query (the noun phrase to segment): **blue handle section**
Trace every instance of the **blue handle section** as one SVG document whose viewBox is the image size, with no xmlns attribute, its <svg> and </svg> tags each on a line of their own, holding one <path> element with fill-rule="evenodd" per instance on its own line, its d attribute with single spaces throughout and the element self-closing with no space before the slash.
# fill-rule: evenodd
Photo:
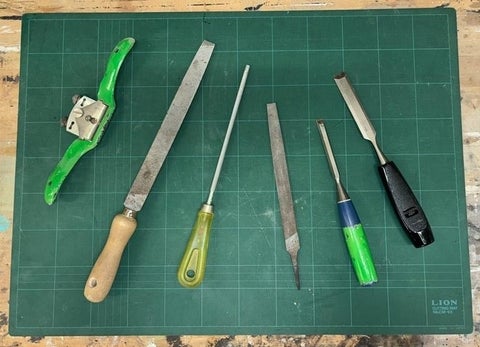
<svg viewBox="0 0 480 347">
<path fill-rule="evenodd" d="M 352 227 L 361 223 L 358 215 L 352 201 L 349 199 L 347 200 L 341 201 L 337 203 L 338 208 L 340 217 L 340 222 L 342 227 Z"/>
</svg>

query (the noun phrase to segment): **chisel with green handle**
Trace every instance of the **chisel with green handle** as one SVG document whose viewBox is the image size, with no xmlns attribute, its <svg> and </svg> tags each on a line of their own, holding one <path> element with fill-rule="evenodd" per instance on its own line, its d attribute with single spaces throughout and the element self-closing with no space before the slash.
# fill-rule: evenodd
<svg viewBox="0 0 480 347">
<path fill-rule="evenodd" d="M 189 239 L 177 272 L 177 277 L 180 284 L 185 287 L 189 288 L 193 288 L 197 286 L 202 282 L 205 275 L 210 233 L 214 215 L 213 198 L 225 156 L 229 141 L 249 72 L 250 66 L 246 64 L 234 104 L 230 119 L 215 171 L 210 188 L 209 194 L 206 202 L 202 204 L 199 210 Z"/>
<path fill-rule="evenodd" d="M 349 254 L 357 278 L 361 286 L 370 285 L 378 281 L 377 275 L 367 238 L 353 203 L 347 193 L 341 182 L 340 177 L 328 136 L 324 122 L 318 119 L 316 122 L 327 156 L 331 172 L 336 184 L 338 197 L 337 207 L 339 212 L 340 220 Z"/>
<path fill-rule="evenodd" d="M 114 90 L 118 74 L 125 58 L 132 48 L 135 42 L 134 38 L 125 38 L 118 43 L 113 50 L 108 60 L 104 76 L 100 84 L 99 89 L 97 94 L 98 100 L 96 101 L 86 96 L 76 98 L 74 107 L 70 113 L 65 125 L 68 132 L 78 136 L 67 149 L 62 158 L 48 177 L 44 192 L 44 200 L 49 205 L 53 204 L 64 181 L 75 165 L 83 155 L 97 146 L 103 135 L 116 107 L 114 96 Z"/>
</svg>

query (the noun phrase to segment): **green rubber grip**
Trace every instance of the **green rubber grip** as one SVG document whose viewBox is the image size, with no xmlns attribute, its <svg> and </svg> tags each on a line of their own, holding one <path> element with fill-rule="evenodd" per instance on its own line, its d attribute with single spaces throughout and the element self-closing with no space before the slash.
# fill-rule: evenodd
<svg viewBox="0 0 480 347">
<path fill-rule="evenodd" d="M 205 273 L 210 234 L 211 227 L 214 215 L 212 205 L 203 204 L 199 211 L 183 256 L 178 269 L 177 276 L 179 283 L 183 286 L 189 288 L 193 288 L 199 285 L 203 280 Z"/>
<path fill-rule="evenodd" d="M 363 286 L 370 285 L 377 282 L 378 279 L 375 267 L 366 236 L 362 224 L 356 224 L 356 225 L 343 228 L 343 231 L 348 251 L 349 252 L 353 268 L 359 282 Z"/>
<path fill-rule="evenodd" d="M 75 165 L 83 155 L 97 146 L 102 137 L 107 125 L 113 114 L 115 109 L 114 90 L 118 74 L 122 64 L 125 58 L 133 46 L 136 41 L 132 38 L 125 38 L 116 45 L 108 60 L 104 76 L 100 84 L 97 96 L 107 107 L 106 112 L 102 118 L 98 127 L 92 139 L 90 140 L 75 139 L 67 149 L 64 155 L 48 177 L 44 192 L 44 200 L 49 205 L 53 204 L 64 181 Z"/>
</svg>

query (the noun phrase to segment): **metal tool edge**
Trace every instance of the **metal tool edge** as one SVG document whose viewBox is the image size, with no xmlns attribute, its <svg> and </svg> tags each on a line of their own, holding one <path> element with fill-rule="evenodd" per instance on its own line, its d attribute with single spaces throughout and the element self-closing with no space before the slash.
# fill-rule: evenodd
<svg viewBox="0 0 480 347">
<path fill-rule="evenodd" d="M 124 202 L 124 206 L 129 210 L 137 212 L 141 210 L 148 195 L 162 166 L 187 113 L 197 91 L 212 55 L 215 44 L 205 40 L 202 43 L 194 57 L 172 101 L 160 128 L 155 137 L 140 169 L 130 189 Z"/>
</svg>

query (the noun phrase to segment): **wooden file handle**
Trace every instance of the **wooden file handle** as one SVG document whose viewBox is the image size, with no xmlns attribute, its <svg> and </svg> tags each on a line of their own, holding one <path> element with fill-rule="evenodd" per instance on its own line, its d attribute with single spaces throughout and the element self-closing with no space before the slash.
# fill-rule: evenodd
<svg viewBox="0 0 480 347">
<path fill-rule="evenodd" d="M 130 238 L 133 234 L 137 226 L 137 222 L 135 218 L 121 214 L 114 216 L 108 238 L 104 247 L 93 267 L 91 272 L 87 280 L 84 291 L 84 296 L 91 302 L 97 303 L 103 301 L 109 292 L 116 275 L 123 252 Z"/>
</svg>

